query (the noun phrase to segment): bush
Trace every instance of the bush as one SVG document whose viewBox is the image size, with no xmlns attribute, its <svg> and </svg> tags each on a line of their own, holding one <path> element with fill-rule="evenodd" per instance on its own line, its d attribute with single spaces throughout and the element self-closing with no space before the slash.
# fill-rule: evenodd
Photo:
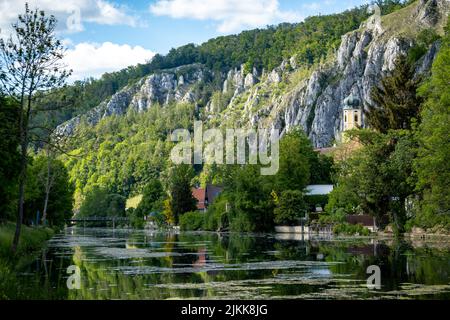
<svg viewBox="0 0 450 320">
<path fill-rule="evenodd" d="M 366 228 L 362 225 L 360 224 L 356 224 L 340 223 L 336 225 L 335 225 L 333 229 L 333 233 L 339 235 L 341 234 L 346 235 L 356 235 L 367 236 L 370 234 L 370 230 Z"/>
<path fill-rule="evenodd" d="M 330 224 L 336 224 L 343 223 L 345 222 L 345 218 L 347 214 L 343 208 L 338 208 L 331 214 L 321 214 L 319 217 L 319 224 L 323 225 Z"/>
<path fill-rule="evenodd" d="M 17 281 L 15 273 L 11 270 L 11 266 L 5 261 L 0 259 L 0 300 L 14 299 L 15 298 L 14 294 L 17 293 Z"/>
<path fill-rule="evenodd" d="M 229 227 L 228 216 L 226 210 L 226 205 L 227 201 L 226 196 L 220 195 L 209 207 L 205 217 L 205 223 L 204 227 L 206 231 L 207 230 L 216 231 L 220 229 L 224 229 Z"/>
<path fill-rule="evenodd" d="M 429 229 L 435 226 L 439 226 L 448 231 L 450 231 L 450 215 L 446 214 L 437 214 L 430 210 L 422 210 L 417 213 L 415 217 L 409 220 L 406 224 L 405 229 L 409 231 L 415 226 L 425 229 Z"/>
<path fill-rule="evenodd" d="M 137 214 L 137 210 L 133 208 L 129 208 L 126 212 L 127 217 L 129 218 L 130 224 L 133 228 L 140 229 L 141 229 L 144 227 L 145 223 L 144 218 Z"/>
<path fill-rule="evenodd" d="M 234 213 L 233 211 L 232 217 L 230 219 L 230 231 L 235 232 L 254 232 L 255 230 L 254 226 L 251 221 L 249 216 L 243 212 L 238 212 Z"/>
<path fill-rule="evenodd" d="M 205 213 L 194 211 L 190 212 L 188 212 L 181 215 L 179 221 L 179 225 L 181 230 L 204 230 L 205 218 Z"/>
</svg>

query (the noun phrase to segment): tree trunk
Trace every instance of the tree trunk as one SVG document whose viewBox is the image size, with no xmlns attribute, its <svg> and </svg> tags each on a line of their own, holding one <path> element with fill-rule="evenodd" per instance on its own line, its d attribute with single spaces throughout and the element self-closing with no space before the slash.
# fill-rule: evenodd
<svg viewBox="0 0 450 320">
<path fill-rule="evenodd" d="M 51 190 L 46 190 L 46 193 L 44 202 L 43 215 L 41 220 L 43 224 L 45 224 L 47 213 L 47 208 L 49 196 L 49 191 Z"/>
<path fill-rule="evenodd" d="M 42 223 L 45 223 L 47 215 L 47 211 L 49 196 L 50 191 L 52 186 L 51 169 L 51 163 L 50 152 L 48 149 L 47 156 L 47 172 L 45 188 L 45 195 L 44 206 L 43 210 Z"/>
<path fill-rule="evenodd" d="M 24 203 L 25 191 L 27 171 L 27 133 L 25 132 L 23 140 L 21 144 L 21 164 L 19 182 L 19 196 L 18 211 L 17 216 L 15 233 L 12 245 L 12 250 L 15 254 L 19 241 L 20 236 L 22 221 L 23 223 Z"/>
<path fill-rule="evenodd" d="M 31 95 L 28 95 L 27 100 L 27 106 L 25 114 L 24 111 L 24 93 L 22 90 L 21 103 L 22 108 L 21 110 L 20 121 L 19 125 L 20 125 L 21 155 L 21 163 L 19 181 L 19 199 L 15 233 L 12 245 L 12 252 L 15 253 L 17 249 L 19 242 L 21 230 L 21 226 L 23 221 L 24 209 L 25 191 L 27 176 L 27 168 L 28 160 L 27 156 L 28 140 L 28 125 L 30 116 L 31 106 Z"/>
</svg>

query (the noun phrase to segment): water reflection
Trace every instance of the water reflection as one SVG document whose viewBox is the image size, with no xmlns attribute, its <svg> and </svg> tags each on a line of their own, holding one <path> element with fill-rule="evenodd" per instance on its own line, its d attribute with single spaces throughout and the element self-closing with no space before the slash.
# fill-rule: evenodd
<svg viewBox="0 0 450 320">
<path fill-rule="evenodd" d="M 172 299 L 177 298 L 246 299 L 297 298 L 332 299 L 355 299 L 378 298 L 384 299 L 411 298 L 450 298 L 450 253 L 449 244 L 435 243 L 413 243 L 384 240 L 281 239 L 275 235 L 252 235 L 204 233 L 164 233 L 113 229 L 82 229 L 70 228 L 50 241 L 48 250 L 20 274 L 20 281 L 32 298 L 93 299 Z M 381 268 L 382 290 L 371 290 L 366 288 L 366 268 L 371 265 L 377 265 Z M 74 264 L 81 268 L 81 290 L 66 290 L 67 267 Z"/>
</svg>

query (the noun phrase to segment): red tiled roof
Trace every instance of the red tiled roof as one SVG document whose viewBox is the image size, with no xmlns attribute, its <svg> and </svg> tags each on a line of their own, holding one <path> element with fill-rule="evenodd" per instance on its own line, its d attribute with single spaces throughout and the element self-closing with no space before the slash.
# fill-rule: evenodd
<svg viewBox="0 0 450 320">
<path fill-rule="evenodd" d="M 205 200 L 206 194 L 205 189 L 201 188 L 194 188 L 192 189 L 192 193 L 193 197 L 197 200 L 197 209 L 201 210 L 205 209 Z"/>
</svg>

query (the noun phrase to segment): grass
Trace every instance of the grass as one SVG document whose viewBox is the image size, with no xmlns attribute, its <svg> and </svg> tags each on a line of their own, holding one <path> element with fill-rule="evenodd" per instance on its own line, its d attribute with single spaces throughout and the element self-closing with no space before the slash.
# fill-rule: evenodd
<svg viewBox="0 0 450 320">
<path fill-rule="evenodd" d="M 31 297 L 37 298 L 41 296 L 42 288 L 39 283 L 34 284 L 33 290 L 28 290 L 28 284 L 23 287 L 23 281 L 17 276 L 17 272 L 23 268 L 23 265 L 29 264 L 34 258 L 34 253 L 43 248 L 48 240 L 54 235 L 54 230 L 47 227 L 30 227 L 22 225 L 21 235 L 16 253 L 12 255 L 11 247 L 15 231 L 15 223 L 8 222 L 0 225 L 0 300 L 11 299 L 27 299 Z"/>
<path fill-rule="evenodd" d="M 15 255 L 20 257 L 33 252 L 42 248 L 46 241 L 51 238 L 54 234 L 53 229 L 46 227 L 30 227 L 23 225 L 22 226 L 21 234 L 18 247 Z M 15 224 L 11 222 L 8 222 L 0 226 L 0 257 L 7 258 L 12 257 L 11 247 L 15 231 Z"/>
<path fill-rule="evenodd" d="M 382 17 L 382 26 L 385 31 L 384 37 L 389 37 L 393 35 L 399 35 L 403 36 L 407 38 L 413 38 L 420 32 L 422 28 L 419 28 L 419 25 L 413 21 L 413 14 L 418 6 L 420 1 L 416 1 L 408 6 L 392 13 L 388 15 Z M 436 32 L 443 35 L 446 19 L 444 16 L 437 24 L 436 28 Z M 409 21 L 411 23 L 405 23 L 405 21 Z"/>
</svg>

